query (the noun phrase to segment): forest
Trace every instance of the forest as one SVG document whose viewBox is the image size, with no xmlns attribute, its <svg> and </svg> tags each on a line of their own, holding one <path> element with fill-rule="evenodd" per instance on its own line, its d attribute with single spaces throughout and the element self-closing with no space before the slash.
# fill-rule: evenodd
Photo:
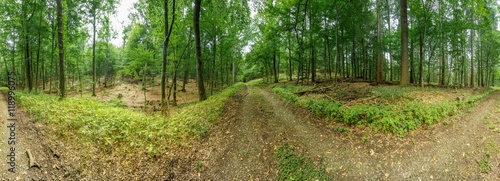
<svg viewBox="0 0 500 181">
<path fill-rule="evenodd" d="M 302 180 L 397 179 L 496 179 L 500 172 L 500 91 L 500 59 L 499 2 L 491 0 L 172 0 L 1 0 L 0 8 L 0 84 L 3 94 L 1 116 L 9 117 L 11 97 L 15 94 L 18 124 L 17 139 L 27 142 L 17 145 L 17 169 L 28 172 L 2 174 L 1 178 L 112 180 L 148 179 L 177 180 Z M 8 121 L 2 121 L 2 139 L 7 140 L 9 136 Z M 460 161 L 449 158 L 448 153 L 464 159 Z M 2 150 L 10 145 L 1 143 Z"/>
</svg>

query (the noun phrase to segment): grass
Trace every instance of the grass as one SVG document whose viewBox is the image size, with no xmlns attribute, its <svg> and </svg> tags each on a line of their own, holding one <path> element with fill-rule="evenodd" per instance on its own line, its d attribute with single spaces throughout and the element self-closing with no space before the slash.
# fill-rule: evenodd
<svg viewBox="0 0 500 181">
<path fill-rule="evenodd" d="M 488 158 L 490 158 L 491 154 L 488 152 L 486 152 L 484 156 L 478 161 L 477 161 L 480 167 L 481 174 L 482 173 L 487 173 L 491 172 L 492 168 L 491 164 L 489 163 Z"/>
<path fill-rule="evenodd" d="M 312 165 L 312 161 L 294 153 L 294 146 L 284 145 L 283 146 L 279 146 L 275 148 L 275 154 L 278 158 L 279 171 L 278 174 L 278 180 L 287 180 L 291 181 L 300 180 L 331 180 L 324 172 L 324 170 Z"/>
<path fill-rule="evenodd" d="M 396 134 L 402 135 L 406 132 L 413 130 L 425 124 L 429 125 L 439 122 L 445 117 L 458 113 L 460 109 L 471 107 L 495 90 L 490 89 L 484 93 L 470 97 L 462 101 L 447 101 L 431 104 L 413 101 L 407 98 L 397 104 L 382 104 L 378 105 L 364 104 L 357 104 L 350 107 L 345 106 L 342 101 L 333 101 L 317 98 L 303 98 L 292 93 L 304 89 L 303 86 L 283 85 L 279 85 L 272 88 L 272 91 L 282 96 L 288 102 L 298 104 L 308 109 L 313 113 L 324 117 L 351 125 L 367 125 L 376 131 L 389 132 Z M 384 98 L 389 102 L 393 102 L 397 99 L 399 100 L 412 90 L 409 88 L 402 88 L 394 86 L 385 91 L 376 89 L 374 92 L 384 99 Z"/>
<path fill-rule="evenodd" d="M 148 153 L 153 154 L 158 153 L 172 145 L 176 145 L 180 146 L 189 140 L 204 136 L 209 128 L 213 125 L 217 123 L 217 119 L 222 112 L 224 105 L 237 90 L 244 85 L 240 83 L 225 90 L 218 94 L 211 97 L 205 101 L 187 106 L 167 117 L 156 115 L 148 115 L 140 112 L 136 112 L 122 107 L 116 103 L 104 103 L 92 98 L 67 98 L 61 101 L 55 96 L 22 92 L 17 92 L 16 95 L 20 106 L 27 110 L 34 120 L 43 122 L 48 124 L 54 126 L 57 134 L 64 137 L 75 137 L 80 141 L 90 143 L 94 143 L 104 150 L 109 150 L 114 147 L 118 147 L 125 152 L 132 152 L 136 150 L 147 150 Z"/>
</svg>

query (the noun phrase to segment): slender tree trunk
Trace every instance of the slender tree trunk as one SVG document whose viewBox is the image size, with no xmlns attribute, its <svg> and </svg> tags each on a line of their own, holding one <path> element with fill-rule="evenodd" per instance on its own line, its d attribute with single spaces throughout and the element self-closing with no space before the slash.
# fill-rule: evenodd
<svg viewBox="0 0 500 181">
<path fill-rule="evenodd" d="M 26 62 L 26 76 L 28 84 L 28 89 L 31 93 L 33 86 L 32 80 L 33 82 L 32 73 L 32 69 L 31 65 L 32 65 L 31 61 L 29 45 L 29 35 L 28 37 L 29 31 L 27 31 L 27 33 L 25 37 L 25 46 L 26 46 L 25 50 Z"/>
<path fill-rule="evenodd" d="M 291 57 L 291 39 L 290 41 L 291 37 L 289 36 L 291 36 L 289 32 L 287 39 L 288 37 L 288 66 L 289 70 L 288 68 L 289 72 L 289 81 L 293 81 L 292 73 L 293 71 Z"/>
<path fill-rule="evenodd" d="M 201 49 L 200 38 L 199 20 L 200 16 L 201 6 L 201 0 L 195 0 L 194 11 L 194 25 L 196 53 L 197 64 L 197 81 L 200 99 L 200 101 L 202 101 L 206 99 L 206 97 L 203 78 L 203 69 Z"/>
<path fill-rule="evenodd" d="M 419 82 L 421 87 L 423 87 L 423 61 L 424 57 L 423 46 L 423 34 L 424 33 L 420 32 L 419 37 L 419 47 L 420 52 L 419 57 L 420 55 L 419 72 Z"/>
<path fill-rule="evenodd" d="M 471 47 L 470 46 L 471 52 L 471 63 L 470 72 L 471 70 L 470 77 L 470 86 L 472 87 L 476 86 L 474 84 L 474 31 L 475 30 L 471 29 L 470 41 Z"/>
<path fill-rule="evenodd" d="M 60 99 L 63 99 L 65 96 L 65 81 L 64 62 L 64 47 L 63 42 L 64 44 L 63 37 L 63 23 L 62 18 L 63 20 L 62 9 L 62 4 L 61 0 L 56 0 L 57 6 L 57 11 L 58 31 L 58 37 L 59 57 L 59 76 L 60 82 L 59 80 L 60 95 Z"/>
<path fill-rule="evenodd" d="M 40 55 L 41 43 L 40 45 L 41 41 L 41 37 L 40 32 L 38 32 L 38 36 L 37 41 L 38 44 L 37 53 L 36 65 L 35 72 L 35 87 L 34 87 L 36 92 L 38 92 L 38 86 L 39 76 L 40 78 L 39 73 L 40 73 L 39 70 Z"/>
<path fill-rule="evenodd" d="M 407 4 L 407 0 L 401 0 L 401 27 L 402 31 L 401 36 L 401 47 L 402 51 L 401 70 L 401 74 L 400 85 L 404 86 L 409 85 L 408 62 L 408 24 L 407 9 L 408 5 Z M 391 75 L 392 77 L 392 72 Z"/>
<path fill-rule="evenodd" d="M 382 52 L 382 42 L 381 17 L 379 0 L 377 0 L 377 56 L 376 75 L 376 83 L 382 83 L 383 79 L 383 72 L 382 68 L 383 64 L 382 61 L 383 57 Z"/>
<path fill-rule="evenodd" d="M 276 49 L 274 49 L 273 54 L 273 65 L 274 79 L 274 83 L 278 83 L 279 82 L 277 68 L 276 53 Z"/>
<path fill-rule="evenodd" d="M 92 7 L 92 13 L 93 19 L 92 23 L 93 29 L 93 35 L 92 54 L 92 92 L 92 96 L 96 97 L 96 90 L 95 92 L 96 86 L 96 56 L 95 52 L 96 44 L 96 7 Z"/>
<path fill-rule="evenodd" d="M 169 40 L 172 30 L 175 19 L 175 6 L 176 2 L 177 1 L 173 0 L 172 11 L 172 21 L 169 29 L 168 14 L 168 1 L 166 0 L 164 2 L 164 33 L 163 50 L 162 61 L 161 82 L 161 110 L 164 115 L 168 106 L 168 102 L 166 99 L 166 92 L 165 88 L 166 84 L 166 69 L 168 52 L 168 48 Z"/>
</svg>

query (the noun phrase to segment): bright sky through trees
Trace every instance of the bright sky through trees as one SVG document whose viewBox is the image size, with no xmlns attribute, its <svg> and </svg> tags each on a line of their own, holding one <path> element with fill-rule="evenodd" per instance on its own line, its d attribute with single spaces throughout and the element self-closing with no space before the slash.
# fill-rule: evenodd
<svg viewBox="0 0 500 181">
<path fill-rule="evenodd" d="M 123 41 L 122 36 L 123 38 L 123 33 L 122 33 L 124 26 L 125 26 L 131 23 L 130 22 L 129 16 L 130 12 L 135 11 L 133 8 L 133 4 L 137 2 L 137 0 L 121 0 L 118 5 L 116 10 L 116 14 L 113 15 L 111 19 L 113 28 L 117 33 L 116 37 L 112 39 L 112 43 L 116 46 L 122 46 Z"/>
</svg>

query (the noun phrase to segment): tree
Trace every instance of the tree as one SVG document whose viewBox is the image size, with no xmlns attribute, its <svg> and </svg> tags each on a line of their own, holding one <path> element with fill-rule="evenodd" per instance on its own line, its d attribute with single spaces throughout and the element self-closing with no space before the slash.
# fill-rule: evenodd
<svg viewBox="0 0 500 181">
<path fill-rule="evenodd" d="M 201 51 L 200 34 L 200 28 L 199 23 L 201 7 L 201 1 L 203 0 L 195 0 L 194 11 L 194 21 L 193 19 L 194 25 L 194 29 L 196 56 L 196 60 L 197 80 L 197 85 L 198 85 L 200 101 L 202 101 L 206 99 L 206 95 L 204 86 L 203 75 L 203 70 L 202 55 Z"/>
<path fill-rule="evenodd" d="M 59 83 L 60 95 L 60 99 L 63 99 L 65 96 L 65 81 L 64 62 L 64 50 L 63 31 L 63 21 L 62 8 L 62 4 L 61 0 L 56 0 L 57 6 L 57 12 L 58 38 L 59 59 Z"/>
<path fill-rule="evenodd" d="M 382 83 L 383 79 L 383 72 L 382 68 L 383 64 L 382 59 L 383 55 L 382 44 L 382 37 L 381 32 L 382 34 L 381 25 L 381 20 L 380 5 L 379 0 L 377 0 L 377 54 L 376 73 L 376 82 L 378 83 Z"/>
<path fill-rule="evenodd" d="M 401 36 L 401 49 L 402 53 L 401 68 L 401 74 L 400 85 L 405 86 L 409 84 L 409 73 L 408 69 L 409 65 L 408 58 L 408 24 L 407 9 L 408 5 L 407 4 L 407 0 L 401 0 L 401 27 L 402 31 Z"/>
<path fill-rule="evenodd" d="M 166 111 L 167 105 L 168 103 L 166 99 L 165 86 L 166 88 L 166 68 L 167 64 L 168 46 L 174 23 L 175 19 L 175 5 L 176 1 L 174 0 L 173 0 L 172 11 L 172 20 L 169 28 L 168 13 L 168 0 L 164 0 L 164 32 L 163 51 L 162 60 L 161 81 L 161 100 L 162 112 Z"/>
</svg>

